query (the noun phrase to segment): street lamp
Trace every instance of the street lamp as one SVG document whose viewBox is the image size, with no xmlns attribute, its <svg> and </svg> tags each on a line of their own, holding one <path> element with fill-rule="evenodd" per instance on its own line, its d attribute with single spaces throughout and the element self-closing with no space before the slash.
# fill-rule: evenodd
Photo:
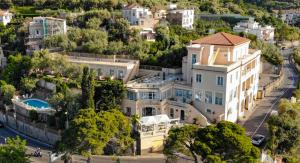
<svg viewBox="0 0 300 163">
<path fill-rule="evenodd" d="M 66 129 L 70 128 L 69 127 L 68 116 L 68 112 L 67 111 L 65 112 L 66 118 Z"/>
</svg>

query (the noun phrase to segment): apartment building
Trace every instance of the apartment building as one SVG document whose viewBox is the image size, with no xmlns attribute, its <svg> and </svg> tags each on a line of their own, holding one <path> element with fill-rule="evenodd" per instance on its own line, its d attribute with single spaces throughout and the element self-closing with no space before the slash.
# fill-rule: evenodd
<svg viewBox="0 0 300 163">
<path fill-rule="evenodd" d="M 168 12 L 166 18 L 169 23 L 182 26 L 184 28 L 189 29 L 193 29 L 194 17 L 194 10 L 192 9 L 178 9 L 176 5 L 174 4 L 170 4 L 168 8 Z"/>
<path fill-rule="evenodd" d="M 162 71 L 153 71 L 146 76 L 129 82 L 126 85 L 128 91 L 127 96 L 122 105 L 123 111 L 128 115 L 137 114 L 141 116 L 152 116 L 162 114 L 166 114 L 171 118 L 179 118 L 182 122 L 193 123 L 197 122 L 200 125 L 205 126 L 212 122 L 217 122 L 223 120 L 235 122 L 244 115 L 247 110 L 253 109 L 258 87 L 260 63 L 260 50 L 249 49 L 250 40 L 237 36 L 225 33 L 219 33 L 193 41 L 188 47 L 188 55 L 183 57 L 182 68 L 178 69 L 162 69 Z"/>
<path fill-rule="evenodd" d="M 254 18 L 252 18 L 246 21 L 242 21 L 238 23 L 233 27 L 233 31 L 236 32 L 242 32 L 252 34 L 257 36 L 257 39 L 259 39 L 263 41 L 265 41 L 269 43 L 274 43 L 275 28 L 271 26 L 260 26 L 258 22 L 254 21 Z"/>
<path fill-rule="evenodd" d="M 30 53 L 35 50 L 39 50 L 39 49 L 43 48 L 43 39 L 49 36 L 55 35 L 58 34 L 66 34 L 67 30 L 66 20 L 65 19 L 61 19 L 50 17 L 34 17 L 32 21 L 32 22 L 29 23 L 29 35 L 27 43 L 26 42 L 27 48 L 27 52 Z"/>
<path fill-rule="evenodd" d="M 6 25 L 11 22 L 13 14 L 8 11 L 10 10 L 1 10 L 0 8 L 0 23 L 4 23 L 2 24 Z"/>
<path fill-rule="evenodd" d="M 72 63 L 73 63 L 81 65 L 86 65 L 96 73 L 96 77 L 99 79 L 103 79 L 106 77 L 110 77 L 113 79 L 117 79 L 121 80 L 125 83 L 126 83 L 134 78 L 135 78 L 138 73 L 139 69 L 139 61 L 137 60 L 118 58 L 115 55 L 111 58 L 105 57 L 107 58 L 101 57 L 96 58 L 90 57 L 70 56 L 69 55 L 68 60 Z"/>
</svg>

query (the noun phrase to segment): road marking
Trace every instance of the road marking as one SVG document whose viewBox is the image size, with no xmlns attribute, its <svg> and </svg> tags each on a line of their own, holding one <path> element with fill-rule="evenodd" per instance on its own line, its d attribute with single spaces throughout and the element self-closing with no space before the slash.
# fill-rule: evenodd
<svg viewBox="0 0 300 163">
<path fill-rule="evenodd" d="M 281 98 L 281 97 L 285 95 L 290 88 L 285 88 L 285 90 L 283 94 L 277 98 L 275 102 L 272 104 L 270 109 L 265 116 L 259 125 L 256 129 L 251 136 L 251 138 L 254 136 L 263 124 L 266 119 L 269 115 L 273 109 L 273 108 L 278 102 Z M 291 72 L 289 66 L 288 69 L 287 68 L 289 74 L 291 73 L 293 79 L 293 85 L 294 85 L 296 81 L 295 82 L 296 77 L 294 76 L 293 72 Z M 289 63 L 291 63 L 291 56 L 290 54 L 288 59 Z M 291 64 L 292 65 L 292 69 L 296 72 L 296 70 L 295 66 Z"/>
</svg>

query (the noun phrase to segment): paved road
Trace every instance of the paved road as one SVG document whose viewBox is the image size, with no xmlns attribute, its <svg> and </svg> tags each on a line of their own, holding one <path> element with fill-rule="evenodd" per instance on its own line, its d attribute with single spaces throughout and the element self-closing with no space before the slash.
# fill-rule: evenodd
<svg viewBox="0 0 300 163">
<path fill-rule="evenodd" d="M 292 94 L 296 87 L 297 83 L 297 78 L 298 76 L 294 68 L 294 66 L 289 57 L 292 53 L 293 49 L 287 49 L 282 51 L 282 53 L 284 57 L 283 72 L 284 78 L 280 86 L 267 96 L 261 101 L 260 101 L 256 107 L 256 109 L 246 122 L 243 125 L 246 129 L 248 135 L 252 136 L 256 134 L 259 134 L 268 135 L 268 133 L 266 125 L 266 121 L 269 116 L 271 111 L 273 110 L 277 110 L 278 108 L 278 102 L 279 102 L 281 98 L 288 98 L 292 96 Z"/>
</svg>

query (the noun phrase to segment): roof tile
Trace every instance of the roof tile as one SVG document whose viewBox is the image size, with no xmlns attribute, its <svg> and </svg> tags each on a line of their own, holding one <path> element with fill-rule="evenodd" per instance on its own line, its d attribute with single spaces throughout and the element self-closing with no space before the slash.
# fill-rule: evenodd
<svg viewBox="0 0 300 163">
<path fill-rule="evenodd" d="M 218 33 L 202 38 L 192 41 L 193 44 L 206 44 L 215 45 L 232 46 L 239 45 L 250 41 L 249 39 L 242 37 L 226 33 L 222 32 Z"/>
</svg>

